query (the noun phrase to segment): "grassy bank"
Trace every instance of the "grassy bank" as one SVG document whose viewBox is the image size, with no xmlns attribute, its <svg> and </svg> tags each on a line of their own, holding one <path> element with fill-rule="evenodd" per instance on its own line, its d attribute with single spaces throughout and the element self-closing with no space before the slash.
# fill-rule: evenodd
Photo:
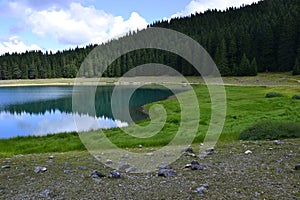
<svg viewBox="0 0 300 200">
<path fill-rule="evenodd" d="M 226 85 L 262 86 L 299 86 L 300 82 L 300 75 L 296 76 L 292 76 L 292 72 L 286 72 L 282 73 L 260 73 L 256 76 L 244 77 L 221 77 Z M 74 85 L 75 79 L 69 78 L 56 78 L 52 79 L 29 79 L 7 80 L 0 80 L 0 86 L 18 86 L 41 85 Z M 112 84 L 116 83 L 120 79 L 116 78 L 100 77 L 102 78 L 84 78 L 76 79 L 78 84 Z M 123 77 L 122 80 L 125 84 L 134 84 L 137 82 L 141 82 L 145 81 L 145 77 Z M 199 84 L 205 83 L 202 78 L 196 77 L 185 77 L 190 83 Z M 167 76 L 161 78 L 162 82 L 178 82 L 177 77 L 171 77 Z M 157 77 L 147 77 L 147 82 L 157 82 Z"/>
<path fill-rule="evenodd" d="M 296 94 L 300 94 L 300 88 L 291 86 L 287 87 L 245 86 L 226 86 L 227 100 L 227 112 L 225 125 L 219 141 L 232 141 L 237 140 L 239 133 L 256 122 L 263 120 L 274 120 L 283 121 L 300 122 L 300 100 L 291 98 Z M 79 150 L 85 150 L 84 146 L 76 133 L 64 134 L 49 135 L 40 137 L 21 137 L 5 140 L 0 140 L 0 155 L 5 156 L 13 154 L 42 153 L 43 152 L 61 152 Z M 105 133 L 109 140 L 118 146 L 124 148 L 135 148 L 140 144 L 146 147 L 158 147 L 168 144 L 177 132 L 181 118 L 181 112 L 178 100 L 171 98 L 167 100 L 159 102 L 167 111 L 168 116 L 167 121 L 161 132 L 152 137 L 145 139 L 136 138 L 128 135 L 119 129 L 106 130 Z M 211 108 L 210 98 L 206 86 L 202 85 L 195 85 L 194 89 L 200 104 L 200 119 L 199 128 L 194 142 L 198 143 L 202 141 L 208 128 L 210 120 Z M 282 93 L 283 97 L 269 98 L 264 97 L 270 92 Z M 149 120 L 138 123 L 141 127 L 149 124 Z M 188 92 L 180 94 L 188 98 L 192 93 Z M 156 103 L 153 103 L 147 106 L 148 109 Z M 131 129 L 130 125 L 127 129 Z"/>
</svg>

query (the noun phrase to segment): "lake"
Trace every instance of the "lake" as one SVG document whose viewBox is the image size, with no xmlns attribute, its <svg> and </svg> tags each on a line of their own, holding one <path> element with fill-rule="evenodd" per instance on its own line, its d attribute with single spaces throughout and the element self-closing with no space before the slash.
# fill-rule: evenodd
<svg viewBox="0 0 300 200">
<path fill-rule="evenodd" d="M 98 86 L 95 95 L 95 110 L 94 114 L 84 110 L 73 112 L 72 107 L 72 100 L 73 86 L 25 86 L 23 87 L 0 87 L 0 138 L 9 138 L 17 136 L 40 135 L 45 135 L 50 133 L 54 133 L 78 131 L 85 131 L 103 128 L 109 128 L 127 126 L 130 121 L 126 116 L 122 114 L 128 107 L 123 99 L 130 90 L 130 86 L 122 86 L 121 90 L 116 90 L 115 95 L 118 101 L 117 105 L 114 105 L 118 111 L 118 116 L 113 117 L 111 106 L 111 97 L 114 86 Z M 140 106 L 153 102 L 165 99 L 174 93 L 165 88 L 154 88 L 138 88 L 133 94 L 130 99 L 129 105 L 129 110 L 133 121 L 140 121 L 148 117 L 142 110 Z M 94 119 L 98 122 L 92 127 L 86 127 L 82 130 L 78 130 L 74 121 L 74 116 L 82 122 L 86 120 Z M 75 91 L 84 93 L 89 94 L 93 87 L 89 86 L 82 86 Z"/>
</svg>

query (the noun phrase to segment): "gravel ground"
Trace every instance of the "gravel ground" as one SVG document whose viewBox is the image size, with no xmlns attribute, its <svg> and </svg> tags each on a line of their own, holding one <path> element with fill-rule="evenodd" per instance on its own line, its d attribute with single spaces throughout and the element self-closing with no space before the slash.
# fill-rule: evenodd
<svg viewBox="0 0 300 200">
<path fill-rule="evenodd" d="M 300 199 L 300 170 L 295 170 L 295 166 L 300 163 L 300 138 L 277 143 L 271 141 L 222 143 L 216 146 L 214 152 L 202 159 L 188 155 L 182 155 L 180 159 L 169 166 L 176 171 L 177 176 L 162 177 L 157 175 L 157 171 L 152 173 L 144 174 L 126 173 L 121 171 L 122 177 L 118 179 L 108 177 L 111 169 L 100 163 L 87 152 L 74 152 L 47 154 L 18 155 L 10 158 L 0 158 L 0 199 Z M 192 162 L 192 160 L 196 160 L 205 167 L 201 170 L 192 170 L 183 166 Z M 92 178 L 91 173 L 95 170 L 102 172 L 106 177 Z M 38 165 L 42 168 L 39 173 L 34 172 Z M 44 166 L 48 171 L 42 172 Z M 253 153 L 244 154 L 248 150 Z"/>
</svg>

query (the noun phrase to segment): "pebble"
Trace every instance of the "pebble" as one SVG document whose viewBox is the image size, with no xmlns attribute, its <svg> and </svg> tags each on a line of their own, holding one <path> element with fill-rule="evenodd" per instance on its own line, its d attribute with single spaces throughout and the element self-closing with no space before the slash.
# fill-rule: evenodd
<svg viewBox="0 0 300 200">
<path fill-rule="evenodd" d="M 93 178 L 97 178 L 95 179 L 105 177 L 105 175 L 103 173 L 96 170 L 95 170 L 91 173 L 91 177 Z"/>
<path fill-rule="evenodd" d="M 4 165 L 0 168 L 5 169 L 11 168 L 11 166 L 9 165 Z"/>
<path fill-rule="evenodd" d="M 39 194 L 41 197 L 49 197 L 53 192 L 53 191 L 48 189 L 43 191 Z"/>
<path fill-rule="evenodd" d="M 193 153 L 193 150 L 191 146 L 189 146 L 181 151 L 184 153 L 189 152 L 189 153 Z"/>
<path fill-rule="evenodd" d="M 110 159 L 106 160 L 107 161 L 104 163 L 108 165 L 113 164 L 112 160 L 108 160 Z"/>
<path fill-rule="evenodd" d="M 76 172 L 76 170 L 64 170 L 64 173 L 71 173 Z"/>
<path fill-rule="evenodd" d="M 114 170 L 110 172 L 109 178 L 113 178 L 117 179 L 121 178 L 121 173 L 119 171 L 115 170 Z"/>
<path fill-rule="evenodd" d="M 126 174 L 127 173 L 134 172 L 138 169 L 135 167 L 132 167 L 125 169 Z"/>
<path fill-rule="evenodd" d="M 205 184 L 201 184 L 200 187 L 196 188 L 195 192 L 197 196 L 201 196 L 207 193 L 208 193 L 208 189 L 206 187 L 208 186 Z"/>
<path fill-rule="evenodd" d="M 132 166 L 128 165 L 130 164 L 123 164 L 119 166 L 118 169 L 119 170 L 124 171 Z"/>
<path fill-rule="evenodd" d="M 44 167 L 37 166 L 34 171 L 36 173 L 45 172 L 48 170 L 46 169 L 48 168 Z"/>
<path fill-rule="evenodd" d="M 209 148 L 207 148 L 206 151 L 207 154 L 210 155 L 214 153 L 214 151 L 215 151 L 213 147 Z"/>
<path fill-rule="evenodd" d="M 276 140 L 275 142 L 274 140 L 274 144 L 277 145 L 281 145 L 285 144 L 285 142 Z"/>
<path fill-rule="evenodd" d="M 285 154 L 285 157 L 291 157 L 295 156 L 295 154 L 289 153 L 290 154 Z"/>
<path fill-rule="evenodd" d="M 252 151 L 249 150 L 245 151 L 246 156 L 247 155 L 250 154 L 252 154 Z"/>
<path fill-rule="evenodd" d="M 163 162 L 161 163 L 160 163 L 158 167 L 160 168 L 158 169 L 170 169 L 169 165 L 168 164 L 168 163 Z"/>
<path fill-rule="evenodd" d="M 300 164 L 298 164 L 295 166 L 295 170 L 300 170 Z"/>
<path fill-rule="evenodd" d="M 171 169 L 159 169 L 158 174 L 158 176 L 168 177 L 171 176 L 176 176 L 177 174 L 175 170 Z"/>
</svg>

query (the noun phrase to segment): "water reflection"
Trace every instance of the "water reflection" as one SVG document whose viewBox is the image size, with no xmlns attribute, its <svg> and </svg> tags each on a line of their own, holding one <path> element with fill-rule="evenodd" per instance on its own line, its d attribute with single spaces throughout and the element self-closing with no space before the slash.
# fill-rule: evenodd
<svg viewBox="0 0 300 200">
<path fill-rule="evenodd" d="M 81 93 L 81 96 L 86 97 L 94 93 L 95 95 L 95 112 L 84 110 L 77 110 L 73 114 L 72 105 L 72 87 L 68 86 L 60 87 L 46 87 L 42 86 L 38 87 L 14 87 L 0 88 L 0 138 L 7 138 L 16 136 L 35 135 L 42 135 L 52 133 L 76 131 L 85 131 L 93 129 L 119 127 L 129 125 L 125 123 L 130 121 L 125 113 L 128 106 L 123 98 L 130 88 L 127 85 L 116 93 L 117 101 L 113 106 L 118 110 L 118 115 L 116 118 L 112 115 L 111 106 L 111 97 L 114 86 L 102 86 L 97 88 L 96 94 L 92 91 L 92 87 L 83 86 L 75 92 Z M 129 110 L 131 116 L 134 121 L 138 121 L 146 118 L 148 116 L 141 110 L 141 105 L 164 99 L 173 94 L 170 90 L 161 89 L 139 88 L 133 95 L 130 100 Z M 83 129 L 78 130 L 74 122 L 74 117 L 87 124 Z M 83 106 L 87 98 L 82 98 Z"/>
<path fill-rule="evenodd" d="M 58 110 L 52 111 L 51 112 L 47 111 L 42 114 L 32 114 L 24 112 L 18 113 L 0 112 L 0 120 L 1 134 L 1 138 L 6 138 L 18 136 L 35 135 L 44 135 L 50 133 L 81 131 L 95 130 L 101 128 L 107 129 L 108 128 L 119 127 L 123 127 L 128 125 L 127 123 L 119 120 L 113 120 L 104 116 L 100 117 L 92 117 L 87 115 L 83 115 L 76 113 L 75 114 L 69 113 L 64 113 Z M 82 122 L 89 121 L 93 121 L 93 124 L 90 125 L 78 130 L 74 121 L 74 117 L 79 118 Z"/>
</svg>

